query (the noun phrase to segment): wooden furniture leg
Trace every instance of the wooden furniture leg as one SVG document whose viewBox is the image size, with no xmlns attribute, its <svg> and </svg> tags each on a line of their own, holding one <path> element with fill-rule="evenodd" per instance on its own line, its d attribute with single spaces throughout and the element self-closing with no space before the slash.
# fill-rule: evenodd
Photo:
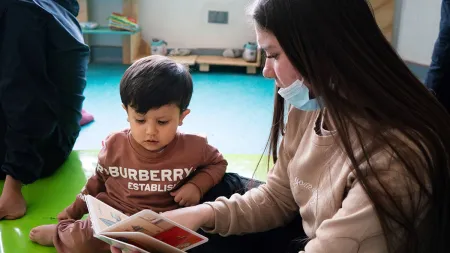
<svg viewBox="0 0 450 253">
<path fill-rule="evenodd" d="M 209 64 L 200 64 L 199 66 L 199 70 L 202 72 L 209 72 Z"/>
</svg>

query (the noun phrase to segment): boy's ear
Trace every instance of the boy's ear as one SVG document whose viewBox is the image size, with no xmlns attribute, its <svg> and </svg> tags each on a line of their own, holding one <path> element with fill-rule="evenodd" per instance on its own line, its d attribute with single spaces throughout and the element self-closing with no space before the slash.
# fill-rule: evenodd
<svg viewBox="0 0 450 253">
<path fill-rule="evenodd" d="M 180 127 L 183 123 L 184 118 L 190 113 L 190 109 L 187 109 L 181 113 L 180 118 L 179 125 Z"/>
</svg>

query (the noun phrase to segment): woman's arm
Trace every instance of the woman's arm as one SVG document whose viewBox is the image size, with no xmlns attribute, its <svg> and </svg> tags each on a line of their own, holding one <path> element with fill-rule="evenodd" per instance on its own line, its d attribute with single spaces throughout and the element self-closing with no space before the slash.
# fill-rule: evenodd
<svg viewBox="0 0 450 253">
<path fill-rule="evenodd" d="M 213 202 L 206 202 L 214 211 L 215 220 L 214 225 L 211 229 L 204 228 L 205 232 L 218 233 L 222 235 L 227 235 L 259 232 L 269 230 L 286 224 L 298 213 L 299 208 L 294 199 L 291 191 L 287 167 L 290 160 L 285 151 L 285 143 L 284 139 L 281 143 L 279 151 L 279 158 L 274 167 L 269 173 L 266 184 L 250 190 L 243 195 L 235 194 L 229 198 L 220 197 Z"/>
<path fill-rule="evenodd" d="M 196 230 L 201 227 L 206 231 L 226 235 L 248 233 L 262 231 L 281 226 L 291 220 L 299 209 L 293 198 L 291 191 L 287 173 L 288 156 L 284 153 L 284 141 L 282 141 L 280 149 L 280 157 L 274 167 L 269 173 L 267 183 L 251 190 L 247 192 L 243 195 L 235 194 L 228 199 L 224 197 L 220 197 L 215 201 L 192 207 L 180 209 L 164 213 L 163 215 L 191 229 Z"/>
<path fill-rule="evenodd" d="M 176 210 L 162 214 L 194 230 L 196 230 L 201 227 L 206 231 L 212 233 L 219 233 L 222 235 L 226 235 L 259 232 L 282 226 L 292 220 L 299 211 L 299 207 L 293 197 L 291 190 L 289 177 L 287 168 L 293 154 L 297 152 L 298 146 L 306 129 L 311 121 L 317 117 L 317 113 L 307 113 L 294 109 L 289 112 L 288 119 L 286 126 L 286 132 L 281 142 L 278 154 L 279 158 L 268 175 L 266 184 L 250 190 L 243 195 L 235 194 L 229 198 L 221 197 L 217 198 L 215 202 L 205 202 L 205 204 L 199 206 Z M 189 219 L 185 217 L 189 215 Z"/>
</svg>

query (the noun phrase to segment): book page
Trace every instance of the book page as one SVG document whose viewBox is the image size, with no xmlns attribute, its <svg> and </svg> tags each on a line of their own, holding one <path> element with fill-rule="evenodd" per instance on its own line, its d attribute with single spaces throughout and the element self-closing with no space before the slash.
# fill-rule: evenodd
<svg viewBox="0 0 450 253">
<path fill-rule="evenodd" d="M 153 220 L 148 219 L 141 215 L 134 215 L 119 223 L 113 225 L 103 230 L 103 232 L 138 232 L 143 233 L 149 236 L 153 236 L 158 234 L 162 232 L 168 228 L 161 227 L 153 223 Z"/>
<path fill-rule="evenodd" d="M 103 236 L 103 240 L 112 235 L 121 236 L 114 239 L 142 248 L 144 251 L 149 251 L 153 253 L 162 252 L 179 252 L 175 250 L 186 251 L 207 242 L 207 238 L 164 217 L 150 210 L 143 210 L 129 217 L 125 215 L 94 197 L 88 195 L 85 198 L 88 205 L 89 213 L 95 232 L 95 236 L 99 238 Z M 169 251 L 150 251 L 156 244 L 159 248 L 172 249 Z"/>
<path fill-rule="evenodd" d="M 160 233 L 151 236 L 161 241 L 181 250 L 185 251 L 192 248 L 204 243 L 209 240 L 205 237 L 170 220 L 169 220 L 158 214 L 150 210 L 144 210 L 132 216 L 138 217 L 142 220 L 146 220 L 156 226 L 162 229 Z"/>
<path fill-rule="evenodd" d="M 98 234 L 94 236 L 110 245 L 120 249 L 124 252 L 130 252 L 149 253 L 158 253 L 156 252 L 150 252 L 145 250 L 141 248 L 126 242 L 129 240 L 120 237 L 119 235 L 117 239 L 113 236 L 99 235 Z"/>
<path fill-rule="evenodd" d="M 108 238 L 116 240 L 126 244 L 132 245 L 137 248 L 138 248 L 140 252 L 163 253 L 181 253 L 185 252 L 181 250 L 164 243 L 150 236 L 137 232 L 106 232 L 100 236 Z M 112 241 L 110 244 L 114 242 Z"/>
<path fill-rule="evenodd" d="M 122 221 L 128 218 L 128 216 L 115 209 L 101 201 L 90 195 L 86 195 L 85 200 L 87 204 L 90 218 L 93 224 L 94 232 L 98 234 L 100 233 L 109 227 Z"/>
</svg>

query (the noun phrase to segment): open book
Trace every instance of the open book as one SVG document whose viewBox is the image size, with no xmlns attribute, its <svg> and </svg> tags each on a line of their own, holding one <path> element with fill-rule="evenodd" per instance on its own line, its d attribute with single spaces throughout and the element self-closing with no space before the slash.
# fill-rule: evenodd
<svg viewBox="0 0 450 253">
<path fill-rule="evenodd" d="M 131 251 L 135 251 L 145 253 L 181 253 L 207 242 L 207 238 L 164 217 L 150 210 L 143 210 L 131 216 L 126 215 L 108 205 L 92 196 L 86 194 L 85 198 L 93 228 L 95 237 L 126 252 Z"/>
</svg>

